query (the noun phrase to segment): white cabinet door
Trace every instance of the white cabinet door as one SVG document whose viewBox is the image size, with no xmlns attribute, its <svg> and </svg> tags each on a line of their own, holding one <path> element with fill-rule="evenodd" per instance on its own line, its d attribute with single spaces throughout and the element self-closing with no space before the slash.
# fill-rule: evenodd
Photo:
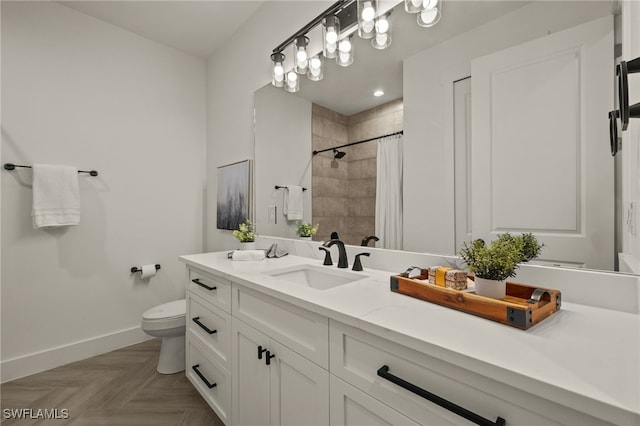
<svg viewBox="0 0 640 426">
<path fill-rule="evenodd" d="M 269 370 L 265 364 L 264 352 L 261 359 L 258 358 L 258 348 L 267 349 L 269 342 L 269 337 L 233 317 L 232 322 L 232 351 L 233 363 L 232 383 L 233 387 L 232 416 L 233 425 L 268 425 L 270 409 L 269 392 Z"/>
<path fill-rule="evenodd" d="M 330 405 L 331 420 L 330 423 L 333 426 L 375 426 L 406 425 L 417 426 L 417 423 L 386 405 L 336 377 L 331 374 L 330 381 L 331 396 Z"/>
<path fill-rule="evenodd" d="M 472 236 L 490 241 L 501 232 L 533 232 L 545 245 L 540 259 L 550 262 L 610 270 L 614 267 L 614 186 L 613 163 L 609 149 L 607 115 L 613 108 L 613 19 L 609 16 L 476 59 L 472 61 L 472 189 Z"/>
<path fill-rule="evenodd" d="M 322 368 L 240 320 L 232 318 L 233 377 L 233 425 L 327 425 L 329 416 L 329 372 Z"/>
<path fill-rule="evenodd" d="M 329 425 L 329 372 L 272 339 L 269 344 L 269 350 L 275 357 L 271 359 L 269 367 L 271 374 L 271 425 L 288 425 L 292 426 L 315 425 Z"/>
</svg>

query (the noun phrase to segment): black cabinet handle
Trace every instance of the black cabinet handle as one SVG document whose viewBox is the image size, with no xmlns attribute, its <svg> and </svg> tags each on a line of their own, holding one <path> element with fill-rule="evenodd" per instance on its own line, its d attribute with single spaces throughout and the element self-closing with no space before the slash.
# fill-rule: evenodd
<svg viewBox="0 0 640 426">
<path fill-rule="evenodd" d="M 198 325 L 209 334 L 213 334 L 217 332 L 217 330 L 212 330 L 210 329 L 200 321 L 200 317 L 195 317 L 191 319 L 194 322 Z"/>
<path fill-rule="evenodd" d="M 207 285 L 199 281 L 201 280 L 197 279 L 192 279 L 192 282 L 210 291 L 218 289 L 214 286 L 212 287 Z"/>
<path fill-rule="evenodd" d="M 390 373 L 388 365 L 384 365 L 377 370 L 377 375 L 405 389 L 442 407 L 480 426 L 504 426 L 506 422 L 504 418 L 498 417 L 495 422 L 494 422 L 451 402 L 425 390 Z"/>
<path fill-rule="evenodd" d="M 257 347 L 258 351 L 258 359 L 262 359 L 263 355 L 262 357 L 263 352 L 267 352 L 267 349 L 262 347 L 261 345 Z"/>
<path fill-rule="evenodd" d="M 216 387 L 217 384 L 215 383 L 211 384 L 206 378 L 199 370 L 199 364 L 195 364 L 197 365 L 192 366 L 193 371 L 197 374 L 204 383 L 209 389 Z"/>
<path fill-rule="evenodd" d="M 266 353 L 266 357 L 265 355 L 266 361 L 266 365 L 270 365 L 271 363 L 270 359 L 275 357 L 275 354 L 273 354 L 269 351 L 267 349 Z"/>
</svg>

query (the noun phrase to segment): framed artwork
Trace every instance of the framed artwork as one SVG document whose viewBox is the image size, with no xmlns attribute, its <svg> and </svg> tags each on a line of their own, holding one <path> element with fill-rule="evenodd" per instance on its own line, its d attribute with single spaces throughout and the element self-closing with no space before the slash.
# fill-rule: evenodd
<svg viewBox="0 0 640 426">
<path fill-rule="evenodd" d="M 246 160 L 218 167 L 217 174 L 217 229 L 236 230 L 240 224 L 251 218 L 252 192 L 251 178 L 252 166 L 252 160 Z"/>
</svg>

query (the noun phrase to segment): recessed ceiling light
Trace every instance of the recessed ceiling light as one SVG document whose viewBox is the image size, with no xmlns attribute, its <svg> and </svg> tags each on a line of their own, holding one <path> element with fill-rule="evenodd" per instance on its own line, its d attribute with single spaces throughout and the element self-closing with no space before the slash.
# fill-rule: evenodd
<svg viewBox="0 0 640 426">
<path fill-rule="evenodd" d="M 377 90 L 372 94 L 376 97 L 379 97 L 384 95 L 384 92 L 381 90 Z"/>
</svg>

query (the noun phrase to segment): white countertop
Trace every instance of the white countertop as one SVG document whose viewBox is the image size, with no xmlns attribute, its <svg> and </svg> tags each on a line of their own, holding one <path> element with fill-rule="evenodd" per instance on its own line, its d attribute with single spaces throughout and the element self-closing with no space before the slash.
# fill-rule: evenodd
<svg viewBox="0 0 640 426">
<path fill-rule="evenodd" d="M 364 272 L 347 271 L 362 275 L 362 280 L 325 290 L 319 290 L 303 285 L 292 283 L 266 275 L 268 271 L 302 264 L 321 265 L 319 260 L 289 255 L 283 258 L 260 261 L 230 261 L 226 252 L 183 256 L 179 259 L 187 264 L 245 285 L 253 289 L 438 358 L 445 359 L 459 366 L 584 413 L 621 425 L 640 425 L 640 317 L 634 314 L 563 302 L 561 310 L 549 318 L 527 330 L 522 330 L 390 291 L 389 276 L 402 271 L 389 272 L 365 268 Z"/>
</svg>

